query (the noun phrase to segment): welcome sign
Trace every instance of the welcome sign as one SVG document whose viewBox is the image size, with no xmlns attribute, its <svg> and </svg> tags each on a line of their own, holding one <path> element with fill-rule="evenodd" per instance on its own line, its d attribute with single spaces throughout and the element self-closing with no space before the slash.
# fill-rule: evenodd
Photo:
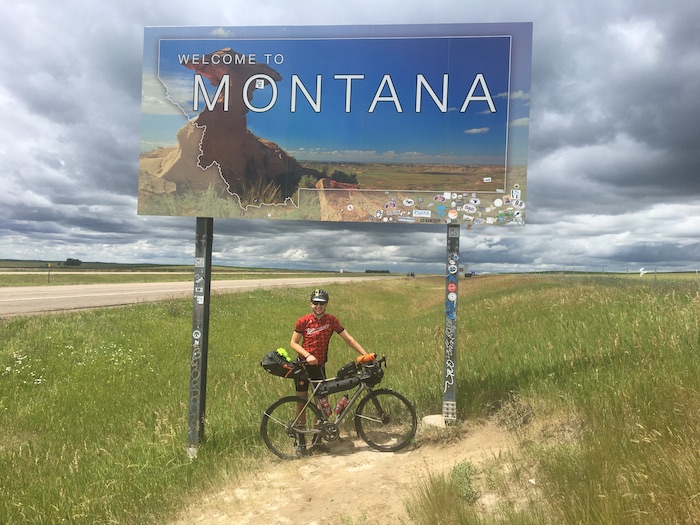
<svg viewBox="0 0 700 525">
<path fill-rule="evenodd" d="M 288 220 L 519 225 L 524 223 L 532 25 L 528 23 L 397 26 L 272 27 L 154 27 L 145 29 L 141 149 L 139 168 L 139 214 L 174 215 Z"/>
</svg>

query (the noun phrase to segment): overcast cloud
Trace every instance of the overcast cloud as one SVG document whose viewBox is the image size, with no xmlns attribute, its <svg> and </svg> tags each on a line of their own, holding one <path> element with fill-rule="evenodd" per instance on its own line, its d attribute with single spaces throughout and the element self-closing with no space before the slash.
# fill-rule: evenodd
<svg viewBox="0 0 700 525">
<path fill-rule="evenodd" d="M 348 24 L 534 22 L 528 185 L 526 226 L 510 228 L 486 226 L 461 231 L 462 260 L 476 272 L 575 268 L 579 270 L 700 269 L 700 2 L 687 0 L 654 1 L 638 0 L 553 0 L 469 2 L 462 1 L 371 0 L 199 1 L 166 0 L 105 2 L 30 0 L 0 5 L 0 33 L 2 124 L 0 128 L 0 258 L 121 262 L 193 263 L 195 219 L 136 216 L 141 97 L 143 26 L 337 25 Z M 391 225 L 215 220 L 214 261 L 238 266 L 439 272 L 444 270 L 446 228 Z"/>
</svg>

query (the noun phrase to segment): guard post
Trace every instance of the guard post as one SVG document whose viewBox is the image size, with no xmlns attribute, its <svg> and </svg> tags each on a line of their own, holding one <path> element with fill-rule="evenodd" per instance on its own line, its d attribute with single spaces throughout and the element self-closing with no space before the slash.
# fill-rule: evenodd
<svg viewBox="0 0 700 525">
<path fill-rule="evenodd" d="M 196 458 L 198 445 L 204 440 L 206 409 L 206 393 L 209 323 L 210 292 L 211 288 L 211 269 L 213 234 L 213 218 L 197 217 L 196 228 L 196 241 L 194 265 L 194 284 L 192 330 L 190 372 L 188 431 L 188 454 L 191 459 Z"/>
<path fill-rule="evenodd" d="M 444 356 L 443 419 L 447 422 L 454 422 L 457 418 L 456 391 L 457 332 L 457 312 L 459 257 L 459 248 L 460 226 L 456 224 L 448 224 L 447 233 L 446 274 L 445 309 Z"/>
</svg>

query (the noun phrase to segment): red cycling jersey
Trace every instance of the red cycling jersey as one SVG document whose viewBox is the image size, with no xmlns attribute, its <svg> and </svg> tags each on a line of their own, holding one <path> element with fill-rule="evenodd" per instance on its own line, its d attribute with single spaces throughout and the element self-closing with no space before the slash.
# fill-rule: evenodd
<svg viewBox="0 0 700 525">
<path fill-rule="evenodd" d="M 315 356 L 320 366 L 327 361 L 327 356 L 330 338 L 334 332 L 341 333 L 344 329 L 337 318 L 329 314 L 323 314 L 318 320 L 312 312 L 298 319 L 295 327 L 295 331 L 303 335 L 302 347 L 309 353 Z"/>
</svg>

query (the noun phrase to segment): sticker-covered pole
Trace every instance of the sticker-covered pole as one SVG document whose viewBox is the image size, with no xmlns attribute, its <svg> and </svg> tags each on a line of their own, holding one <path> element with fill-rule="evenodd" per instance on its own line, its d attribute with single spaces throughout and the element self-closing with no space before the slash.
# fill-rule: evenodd
<svg viewBox="0 0 700 525">
<path fill-rule="evenodd" d="M 444 349 L 443 416 L 444 421 L 456 421 L 457 417 L 456 398 L 457 327 L 458 270 L 460 226 L 448 223 L 447 236 L 445 310 Z"/>
<path fill-rule="evenodd" d="M 211 269 L 213 234 L 213 219 L 198 217 L 196 224 L 196 241 L 194 265 L 194 287 L 190 373 L 188 430 L 188 453 L 191 458 L 197 457 L 197 445 L 203 442 L 206 410 L 206 389 L 209 327 L 209 312 L 211 281 Z"/>
</svg>

